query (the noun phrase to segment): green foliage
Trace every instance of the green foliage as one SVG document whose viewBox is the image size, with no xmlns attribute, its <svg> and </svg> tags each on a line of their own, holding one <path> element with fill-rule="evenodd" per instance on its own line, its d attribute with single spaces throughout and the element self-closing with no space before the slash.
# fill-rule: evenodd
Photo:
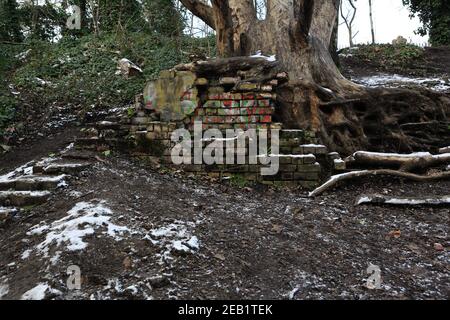
<svg viewBox="0 0 450 320">
<path fill-rule="evenodd" d="M 25 64 L 18 68 L 15 72 L 12 81 L 22 91 L 33 93 L 40 103 L 46 105 L 56 104 L 61 105 L 72 104 L 98 108 L 105 107 L 123 106 L 133 102 L 134 96 L 142 91 L 147 81 L 156 78 L 160 71 L 172 67 L 181 62 L 187 62 L 187 57 L 185 53 L 191 46 L 200 47 L 204 46 L 205 39 L 192 39 L 185 37 L 175 38 L 137 33 L 129 33 L 119 36 L 110 34 L 97 37 L 90 35 L 77 39 L 63 38 L 58 44 L 53 44 L 43 41 L 34 41 L 31 46 L 32 50 Z M 117 61 L 125 57 L 141 66 L 143 70 L 143 75 L 128 79 L 117 73 Z"/>
<path fill-rule="evenodd" d="M 23 49 L 22 46 L 11 45 L 7 44 L 0 44 L 0 134 L 2 137 L 4 130 L 13 118 L 14 117 L 14 113 L 18 103 L 16 98 L 12 95 L 8 86 L 8 78 L 9 74 L 14 67 L 17 63 L 17 59 L 15 57 L 19 51 Z"/>
<path fill-rule="evenodd" d="M 381 66 L 391 71 L 397 68 L 401 69 L 415 63 L 423 58 L 424 50 L 417 46 L 409 44 L 401 45 L 379 44 L 381 45 L 362 45 L 358 46 L 358 50 L 350 50 L 345 52 L 351 53 L 356 59 Z"/>
<path fill-rule="evenodd" d="M 423 35 L 430 34 L 430 41 L 433 46 L 446 45 L 450 45 L 450 1 L 446 0 L 403 0 L 403 4 L 409 7 L 412 16 L 418 16 L 423 25 L 418 31 L 419 34 Z"/>
<path fill-rule="evenodd" d="M 0 0 L 0 41 L 4 41 L 19 42 L 23 39 L 20 25 L 20 14 L 16 0 Z"/>
</svg>

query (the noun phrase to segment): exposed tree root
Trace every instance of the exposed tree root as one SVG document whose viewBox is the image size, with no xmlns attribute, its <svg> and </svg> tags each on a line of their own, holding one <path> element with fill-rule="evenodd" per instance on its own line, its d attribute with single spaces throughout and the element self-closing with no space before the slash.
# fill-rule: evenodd
<svg viewBox="0 0 450 320">
<path fill-rule="evenodd" d="M 405 172 L 428 168 L 430 167 L 450 164 L 450 153 L 436 155 L 432 155 L 431 153 L 427 152 L 408 154 L 399 154 L 377 153 L 360 151 L 353 154 L 354 155 L 346 160 L 347 164 L 381 167 L 385 168 L 386 167 L 390 168 L 393 167 L 399 168 L 399 170 Z"/>
<path fill-rule="evenodd" d="M 432 181 L 436 181 L 441 180 L 450 179 L 450 172 L 444 172 L 427 176 L 414 174 L 395 170 L 379 169 L 381 170 L 373 170 L 355 171 L 334 176 L 333 176 L 324 184 L 309 194 L 310 197 L 314 197 L 319 195 L 330 189 L 335 186 L 339 183 L 345 181 L 351 180 L 357 178 L 372 176 L 391 176 L 403 178 L 410 180 L 421 182 Z"/>
<path fill-rule="evenodd" d="M 366 196 L 361 196 L 357 201 L 357 205 L 367 204 L 384 205 L 396 205 L 409 206 L 428 205 L 432 205 L 436 206 L 441 205 L 450 205 L 450 195 L 434 198 L 426 198 L 396 197 L 392 197 L 381 195 L 368 195 Z"/>
</svg>

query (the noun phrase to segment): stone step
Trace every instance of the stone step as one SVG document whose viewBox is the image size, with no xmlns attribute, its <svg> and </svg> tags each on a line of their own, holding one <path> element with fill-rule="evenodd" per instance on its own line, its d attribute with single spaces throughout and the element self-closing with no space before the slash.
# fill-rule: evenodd
<svg viewBox="0 0 450 320">
<path fill-rule="evenodd" d="M 40 191 L 45 190 L 56 189 L 61 182 L 64 181 L 65 175 L 55 176 L 24 176 L 14 179 L 0 181 L 0 190 L 8 190 L 13 189 L 17 191 Z"/>
<path fill-rule="evenodd" d="M 79 160 L 94 160 L 98 154 L 97 152 L 85 150 L 71 150 L 62 154 L 61 156 L 63 159 L 74 160 L 72 159 Z"/>
<path fill-rule="evenodd" d="M 322 145 L 311 144 L 307 144 L 305 145 L 300 145 L 300 152 L 303 154 L 312 154 L 316 156 L 328 155 L 328 149 L 326 146 Z"/>
<path fill-rule="evenodd" d="M 110 129 L 115 130 L 119 129 L 121 125 L 119 124 L 121 123 L 110 121 L 100 121 L 95 124 L 95 125 L 97 129 L 104 130 Z"/>
<path fill-rule="evenodd" d="M 18 211 L 16 208 L 10 207 L 1 207 L 0 205 L 0 225 L 4 224 L 5 223 L 11 219 Z"/>
<path fill-rule="evenodd" d="M 92 162 L 88 161 L 71 161 L 68 159 L 59 160 L 54 162 L 48 163 L 40 163 L 36 164 L 33 168 L 33 172 L 36 174 L 50 174 L 54 175 L 59 174 L 76 174 L 87 169 L 92 166 Z"/>
<path fill-rule="evenodd" d="M 104 144 L 104 140 L 98 137 L 93 137 L 89 138 L 77 138 L 75 141 L 75 147 L 78 148 L 87 148 L 91 147 L 91 148 L 103 145 Z"/>
<path fill-rule="evenodd" d="M 13 206 L 22 207 L 26 206 L 39 205 L 45 203 L 52 193 L 48 191 L 0 191 L 0 206 Z"/>
</svg>

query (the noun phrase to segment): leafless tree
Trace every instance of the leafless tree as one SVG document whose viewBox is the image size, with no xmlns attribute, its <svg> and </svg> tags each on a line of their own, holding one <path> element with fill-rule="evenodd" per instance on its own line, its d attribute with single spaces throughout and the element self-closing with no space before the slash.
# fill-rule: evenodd
<svg viewBox="0 0 450 320">
<path fill-rule="evenodd" d="M 341 16 L 348 30 L 349 38 L 349 43 L 350 47 L 354 47 L 354 39 L 360 31 L 354 32 L 354 22 L 356 17 L 357 9 L 356 5 L 354 4 L 354 0 L 346 0 L 346 3 L 348 3 L 348 7 L 344 7 L 344 1 L 341 1 L 340 8 Z"/>
</svg>

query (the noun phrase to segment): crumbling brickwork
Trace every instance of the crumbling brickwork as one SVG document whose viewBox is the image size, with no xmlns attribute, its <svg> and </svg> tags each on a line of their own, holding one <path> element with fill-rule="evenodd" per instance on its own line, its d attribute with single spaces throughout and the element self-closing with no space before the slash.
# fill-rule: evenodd
<svg viewBox="0 0 450 320">
<path fill-rule="evenodd" d="M 275 74 L 271 77 L 257 81 L 249 79 L 244 70 L 224 75 L 200 76 L 183 68 L 161 72 L 159 78 L 145 87 L 143 100 L 137 100 L 135 109 L 118 119 L 110 119 L 97 124 L 99 138 L 104 139 L 107 144 L 129 150 L 133 156 L 150 159 L 168 165 L 173 165 L 172 151 L 176 144 L 173 140 L 173 133 L 179 129 L 186 129 L 193 139 L 195 126 L 201 123 L 202 134 L 210 129 L 218 129 L 226 138 L 227 130 L 245 130 L 254 129 L 258 133 L 267 130 L 267 139 L 271 140 L 272 134 L 277 131 L 278 140 L 268 144 L 266 152 L 259 153 L 255 159 L 250 160 L 250 141 L 231 150 L 227 149 L 228 145 L 224 139 L 222 156 L 232 162 L 208 164 L 204 163 L 196 163 L 193 156 L 191 163 L 181 165 L 184 171 L 208 175 L 219 178 L 228 179 L 238 175 L 250 181 L 256 181 L 266 184 L 300 185 L 306 188 L 313 188 L 328 175 L 333 167 L 333 161 L 339 161 L 339 156 L 328 154 L 327 148 L 319 144 L 314 133 L 299 129 L 284 129 L 281 123 L 274 122 L 276 115 L 276 87 L 287 80 L 287 73 Z M 267 163 L 275 158 L 279 163 L 279 169 L 275 175 L 262 175 L 261 170 Z M 204 140 L 202 144 L 203 150 L 211 141 Z M 245 163 L 239 162 L 243 157 L 247 159 Z"/>
</svg>

